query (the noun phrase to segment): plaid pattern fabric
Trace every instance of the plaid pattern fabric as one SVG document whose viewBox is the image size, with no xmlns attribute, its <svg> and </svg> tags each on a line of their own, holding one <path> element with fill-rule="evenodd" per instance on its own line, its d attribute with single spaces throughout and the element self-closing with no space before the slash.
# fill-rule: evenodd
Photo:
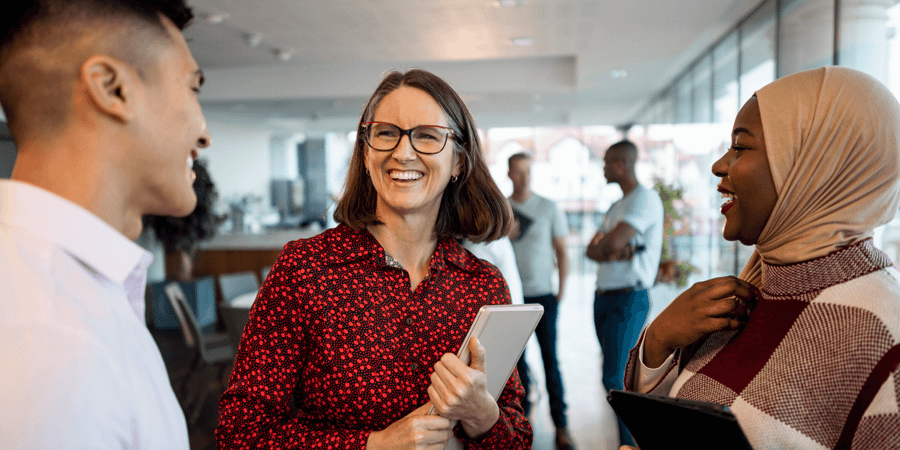
<svg viewBox="0 0 900 450">
<path fill-rule="evenodd" d="M 900 448 L 900 275 L 886 255 L 867 240 L 819 259 L 786 266 L 763 265 L 762 297 L 746 327 L 738 332 L 725 332 L 712 335 L 696 350 L 679 373 L 680 361 L 675 361 L 669 375 L 651 392 L 728 405 L 735 414 L 753 446 L 758 449 L 809 448 Z M 637 351 L 633 350 L 625 381 L 630 384 Z"/>
</svg>

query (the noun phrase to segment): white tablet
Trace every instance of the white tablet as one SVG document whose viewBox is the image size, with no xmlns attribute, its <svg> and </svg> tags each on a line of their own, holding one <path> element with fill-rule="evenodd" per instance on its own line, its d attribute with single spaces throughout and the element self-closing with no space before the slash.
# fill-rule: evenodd
<svg viewBox="0 0 900 450">
<path fill-rule="evenodd" d="M 457 354 L 461 361 L 468 365 L 471 361 L 468 344 L 471 337 L 476 337 L 485 349 L 485 360 L 488 392 L 497 400 L 501 393 L 524 350 L 526 344 L 543 314 L 543 306 L 536 304 L 518 304 L 514 305 L 486 305 L 480 309 Z"/>
<path fill-rule="evenodd" d="M 536 304 L 505 304 L 503 305 L 485 305 L 480 308 L 457 354 L 461 361 L 468 365 L 471 359 L 468 344 L 471 337 L 476 337 L 485 349 L 485 362 L 488 392 L 497 400 L 522 354 L 526 344 L 543 314 L 543 306 Z M 463 444 L 453 436 L 444 450 L 463 450 Z M 428 414 L 436 414 L 433 405 Z"/>
<path fill-rule="evenodd" d="M 468 344 L 471 337 L 476 337 L 485 349 L 485 362 L 488 392 L 497 400 L 522 354 L 526 344 L 543 314 L 543 306 L 536 304 L 505 304 L 503 305 L 487 305 L 480 308 L 457 354 L 463 363 L 470 364 L 471 356 L 468 349 Z M 434 413 L 433 406 L 430 413 Z"/>
</svg>

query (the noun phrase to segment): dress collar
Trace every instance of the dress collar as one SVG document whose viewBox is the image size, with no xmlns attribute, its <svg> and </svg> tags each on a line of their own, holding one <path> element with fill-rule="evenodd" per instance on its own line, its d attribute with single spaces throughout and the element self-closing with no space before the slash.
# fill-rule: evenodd
<svg viewBox="0 0 900 450">
<path fill-rule="evenodd" d="M 340 264 L 367 259 L 371 259 L 376 265 L 391 266 L 388 261 L 388 256 L 383 248 L 367 229 L 355 230 L 344 224 L 338 224 L 330 238 L 334 252 L 327 257 L 327 263 Z M 448 262 L 464 270 L 471 270 L 470 261 L 471 256 L 451 237 L 439 238 L 436 249 L 432 257 L 430 265 L 432 270 L 443 270 Z"/>
</svg>

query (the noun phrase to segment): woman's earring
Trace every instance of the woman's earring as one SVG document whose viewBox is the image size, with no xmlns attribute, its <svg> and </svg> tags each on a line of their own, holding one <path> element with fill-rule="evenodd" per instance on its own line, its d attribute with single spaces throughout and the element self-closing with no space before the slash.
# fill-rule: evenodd
<svg viewBox="0 0 900 450">
<path fill-rule="evenodd" d="M 458 175 L 455 175 L 450 178 L 451 183 L 455 183 L 457 182 L 459 177 Z"/>
<path fill-rule="evenodd" d="M 371 176 L 370 173 L 369 169 L 365 169 L 367 176 Z"/>
</svg>

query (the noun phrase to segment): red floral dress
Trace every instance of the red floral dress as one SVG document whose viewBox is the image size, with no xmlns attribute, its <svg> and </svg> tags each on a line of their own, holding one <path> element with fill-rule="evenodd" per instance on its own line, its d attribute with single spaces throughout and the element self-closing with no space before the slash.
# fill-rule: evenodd
<svg viewBox="0 0 900 450">
<path fill-rule="evenodd" d="M 408 272 L 388 264 L 390 258 L 367 230 L 357 231 L 342 225 L 311 238 L 288 243 L 266 280 L 251 310 L 229 385 L 219 404 L 220 419 L 216 432 L 218 448 L 364 449 L 370 432 L 383 429 L 430 400 L 427 391 L 434 365 L 444 353 L 457 351 L 480 306 L 510 302 L 508 289 L 497 269 L 466 252 L 451 238 L 440 239 L 431 261 L 429 275 L 411 293 Z M 459 424 L 453 431 L 469 449 L 530 449 L 533 434 L 520 406 L 524 393 L 515 371 L 498 399 L 500 419 L 480 440 L 469 439 Z"/>
</svg>

